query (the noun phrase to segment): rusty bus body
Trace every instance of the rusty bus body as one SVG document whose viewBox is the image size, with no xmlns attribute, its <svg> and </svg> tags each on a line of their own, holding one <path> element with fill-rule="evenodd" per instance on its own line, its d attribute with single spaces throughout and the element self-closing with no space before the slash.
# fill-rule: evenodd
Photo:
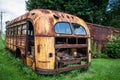
<svg viewBox="0 0 120 80">
<path fill-rule="evenodd" d="M 65 13 L 55 11 L 51 10 L 39 9 L 35 9 L 7 23 L 6 30 L 6 47 L 14 53 L 16 57 L 20 57 L 26 65 L 33 69 L 36 72 L 40 74 L 54 74 L 63 72 L 80 68 L 84 68 L 89 66 L 91 61 L 90 44 L 90 33 L 88 28 L 85 22 L 81 19 L 75 16 Z"/>
</svg>

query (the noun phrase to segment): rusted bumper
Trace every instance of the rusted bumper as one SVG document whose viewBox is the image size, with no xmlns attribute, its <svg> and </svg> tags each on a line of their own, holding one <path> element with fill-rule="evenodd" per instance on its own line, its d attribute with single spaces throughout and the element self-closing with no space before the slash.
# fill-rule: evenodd
<svg viewBox="0 0 120 80">
<path fill-rule="evenodd" d="M 44 74 L 49 75 L 56 74 L 69 71 L 72 70 L 82 68 L 86 68 L 92 63 L 86 63 L 88 64 L 74 66 L 62 68 L 58 68 L 53 70 L 48 70 L 44 69 L 36 68 L 36 72 L 39 74 Z"/>
</svg>

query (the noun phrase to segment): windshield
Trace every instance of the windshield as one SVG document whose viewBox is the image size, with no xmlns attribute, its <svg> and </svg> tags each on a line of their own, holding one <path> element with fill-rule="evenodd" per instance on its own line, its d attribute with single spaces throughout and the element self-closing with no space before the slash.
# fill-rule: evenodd
<svg viewBox="0 0 120 80">
<path fill-rule="evenodd" d="M 83 28 L 84 27 L 78 24 L 72 23 L 72 30 L 73 34 L 78 35 L 86 35 L 86 32 L 85 29 Z"/>
<path fill-rule="evenodd" d="M 56 24 L 55 27 L 55 31 L 56 33 L 65 34 L 71 34 L 70 24 L 66 22 L 60 22 Z"/>
</svg>

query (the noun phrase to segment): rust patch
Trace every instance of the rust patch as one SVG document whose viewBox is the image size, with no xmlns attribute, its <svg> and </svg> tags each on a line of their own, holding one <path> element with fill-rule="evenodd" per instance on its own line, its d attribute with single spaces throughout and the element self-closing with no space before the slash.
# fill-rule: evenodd
<svg viewBox="0 0 120 80">
<path fill-rule="evenodd" d="M 48 32 L 50 32 L 48 34 L 54 35 L 54 21 L 52 17 L 50 17 L 49 20 L 50 21 L 49 24 L 50 28 Z M 52 31 L 51 32 L 51 30 L 52 30 Z"/>
<path fill-rule="evenodd" d="M 52 11 L 53 14 L 54 12 L 54 15 L 60 18 L 61 16 L 59 15 L 61 14 L 56 11 Z"/>
<path fill-rule="evenodd" d="M 35 13 L 31 13 L 31 18 L 35 20 L 38 16 L 39 15 Z"/>
<path fill-rule="evenodd" d="M 50 12 L 50 11 L 42 9 L 40 9 L 41 12 L 45 14 L 49 14 Z"/>
</svg>

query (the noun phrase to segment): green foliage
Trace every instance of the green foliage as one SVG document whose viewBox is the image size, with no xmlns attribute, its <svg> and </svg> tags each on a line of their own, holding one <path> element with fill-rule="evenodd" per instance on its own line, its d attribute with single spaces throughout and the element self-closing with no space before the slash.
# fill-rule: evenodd
<svg viewBox="0 0 120 80">
<path fill-rule="evenodd" d="M 0 35 L 0 44 L 1 42 L 0 46 L 0 50 L 4 48 L 5 46 L 5 35 Z"/>
<path fill-rule="evenodd" d="M 119 3 L 118 1 L 119 5 L 118 6 L 114 6 L 113 10 L 108 12 L 106 12 L 106 8 L 108 4 L 108 0 L 66 0 L 68 1 L 62 0 L 30 0 L 26 1 L 26 9 L 30 11 L 30 10 L 35 9 L 48 9 L 60 11 L 72 14 L 77 16 L 83 19 L 87 22 L 89 22 L 99 24 L 110 26 L 111 26 L 115 27 L 120 28 L 119 23 L 120 22 L 119 19 L 115 18 L 116 17 L 120 17 L 120 6 L 119 8 L 120 3 L 120 0 Z"/>
<path fill-rule="evenodd" d="M 106 45 L 105 52 L 109 57 L 114 58 L 120 58 L 120 36 L 115 36 L 114 40 L 107 43 Z"/>
<path fill-rule="evenodd" d="M 110 26 L 117 27 L 115 28 L 120 28 L 120 0 L 110 0 L 114 2 L 115 1 L 117 3 L 109 4 L 113 2 L 111 2 L 108 4 L 109 6 L 110 8 L 111 6 L 111 10 L 106 12 L 106 16 L 107 20 L 106 18 L 106 24 L 108 24 Z M 108 6 L 107 6 L 107 7 L 108 7 Z"/>
<path fill-rule="evenodd" d="M 114 59 L 94 59 L 93 58 L 92 63 L 90 67 L 87 71 L 82 71 L 82 69 L 78 70 L 75 70 L 64 73 L 59 74 L 50 76 L 40 75 L 38 75 L 31 70 L 31 69 L 27 67 L 18 59 L 14 58 L 15 57 L 11 55 L 11 53 L 5 50 L 1 50 L 3 51 L 0 51 L 0 80 L 102 80 L 100 79 L 107 80 L 118 80 L 120 79 L 119 74 L 120 76 L 120 69 L 119 71 L 120 65 L 120 64 L 117 63 L 120 63 L 120 60 L 118 59 L 112 60 Z"/>
<path fill-rule="evenodd" d="M 117 17 L 113 19 L 110 21 L 110 26 L 114 26 L 116 28 L 120 28 L 120 15 L 119 16 L 115 16 Z"/>
<path fill-rule="evenodd" d="M 75 15 L 79 16 L 80 17 L 86 21 L 94 23 L 100 23 L 100 25 L 103 21 L 100 19 L 104 19 L 104 16 L 103 16 L 105 12 L 105 8 L 107 4 L 107 1 L 97 0 L 96 1 L 92 0 L 71 0 L 73 1 L 69 0 L 65 1 L 66 0 L 29 0 L 27 1 L 26 2 L 26 9 L 29 10 L 40 8 L 45 9 L 50 9 L 54 10 L 61 11 Z"/>
</svg>

